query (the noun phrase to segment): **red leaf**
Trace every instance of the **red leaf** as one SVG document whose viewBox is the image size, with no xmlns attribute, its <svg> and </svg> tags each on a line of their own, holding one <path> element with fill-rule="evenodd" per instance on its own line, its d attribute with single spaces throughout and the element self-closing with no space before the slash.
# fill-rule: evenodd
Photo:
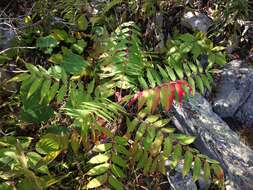
<svg viewBox="0 0 253 190">
<path fill-rule="evenodd" d="M 151 112 L 153 113 L 157 108 L 160 102 L 161 102 L 161 98 L 163 98 L 162 100 L 163 108 L 167 111 L 169 110 L 172 105 L 175 98 L 175 93 L 178 93 L 180 108 L 182 104 L 183 97 L 186 93 L 186 92 L 183 87 L 184 86 L 188 88 L 191 93 L 192 89 L 189 84 L 185 81 L 181 80 L 176 80 L 178 81 L 174 81 L 167 83 L 165 83 L 160 86 L 156 87 L 152 89 L 145 90 L 141 92 L 136 93 L 130 101 L 128 105 L 129 107 L 132 106 L 138 99 L 138 110 L 139 110 L 144 106 L 147 101 L 148 97 L 152 98 Z"/>
<path fill-rule="evenodd" d="M 160 87 L 156 87 L 154 90 L 154 96 L 152 102 L 153 100 L 152 108 L 151 109 L 151 113 L 154 113 L 158 106 L 160 102 L 160 89 L 161 91 Z"/>
</svg>

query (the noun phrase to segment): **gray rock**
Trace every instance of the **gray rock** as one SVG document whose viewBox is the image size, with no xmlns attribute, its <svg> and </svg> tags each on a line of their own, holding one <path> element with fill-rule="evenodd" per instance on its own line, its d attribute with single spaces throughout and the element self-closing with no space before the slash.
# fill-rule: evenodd
<svg viewBox="0 0 253 190">
<path fill-rule="evenodd" d="M 5 49 L 11 47 L 11 43 L 12 41 L 15 37 L 16 36 L 14 30 L 13 32 L 12 28 L 4 27 L 6 26 L 0 23 L 0 50 L 3 49 Z"/>
<path fill-rule="evenodd" d="M 236 133 L 230 129 L 228 125 L 215 113 L 213 112 L 210 103 L 197 93 L 196 93 L 194 97 L 189 97 L 188 102 L 183 104 L 182 108 L 176 105 L 173 106 L 172 110 L 174 113 L 174 117 L 173 121 L 179 130 L 187 134 L 192 135 L 197 137 L 195 143 L 196 148 L 202 153 L 208 155 L 209 157 L 219 161 L 225 173 L 226 179 L 227 179 L 226 183 L 227 189 L 240 190 L 253 190 L 253 152 L 250 148 L 240 141 L 240 139 Z"/>
<path fill-rule="evenodd" d="M 213 24 L 212 20 L 206 15 L 202 13 L 189 11 L 190 12 L 185 13 L 182 19 L 181 20 L 183 25 L 184 25 L 191 28 L 191 29 L 196 30 L 203 32 L 207 32 L 209 27 Z"/>
<path fill-rule="evenodd" d="M 217 114 L 223 118 L 233 118 L 243 124 L 248 125 L 253 125 L 253 70 L 246 66 L 244 66 L 242 61 L 234 60 L 227 64 L 227 65 L 221 74 L 221 80 L 217 86 L 217 92 L 214 99 L 213 104 L 213 109 Z"/>
<path fill-rule="evenodd" d="M 173 174 L 169 171 L 168 170 L 166 174 L 172 189 L 175 190 L 197 190 L 197 186 L 196 185 L 192 179 L 192 175 L 190 172 L 187 176 L 183 177 L 182 173 L 183 167 L 183 163 L 179 163 L 181 164 L 178 164 L 173 173 Z M 166 166 L 169 166 L 169 161 L 167 161 L 166 164 Z"/>
</svg>

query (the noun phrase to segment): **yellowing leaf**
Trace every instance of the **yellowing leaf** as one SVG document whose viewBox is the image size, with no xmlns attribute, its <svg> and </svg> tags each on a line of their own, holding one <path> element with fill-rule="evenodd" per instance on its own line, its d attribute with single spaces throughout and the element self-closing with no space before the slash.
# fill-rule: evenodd
<svg viewBox="0 0 253 190">
<path fill-rule="evenodd" d="M 185 155 L 184 156 L 184 161 L 183 170 L 182 172 L 183 176 L 186 176 L 189 172 L 192 165 L 193 158 L 193 154 L 189 151 L 186 151 Z"/>
<path fill-rule="evenodd" d="M 105 164 L 101 164 L 94 167 L 89 170 L 86 174 L 91 176 L 103 174 L 104 173 L 109 169 L 110 165 L 109 163 L 103 163 Z"/>
<path fill-rule="evenodd" d="M 98 164 L 106 162 L 110 159 L 110 156 L 106 154 L 99 154 L 91 158 L 88 162 L 88 163 L 93 164 Z"/>
<path fill-rule="evenodd" d="M 102 175 L 101 175 L 95 178 L 94 178 L 90 181 L 89 182 L 84 188 L 85 189 L 89 189 L 96 188 L 101 186 L 107 181 L 108 175 L 106 174 Z"/>
<path fill-rule="evenodd" d="M 103 144 L 95 145 L 92 150 L 96 152 L 104 152 L 112 148 L 112 144 L 110 143 L 105 143 L 107 144 Z"/>
</svg>

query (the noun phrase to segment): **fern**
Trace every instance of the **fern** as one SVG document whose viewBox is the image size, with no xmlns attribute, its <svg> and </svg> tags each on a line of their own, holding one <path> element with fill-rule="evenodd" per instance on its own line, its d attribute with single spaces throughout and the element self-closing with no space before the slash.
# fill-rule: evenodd
<svg viewBox="0 0 253 190">
<path fill-rule="evenodd" d="M 112 36 L 109 40 L 105 42 L 105 49 L 106 53 L 101 56 L 101 63 L 99 64 L 101 71 L 99 75 L 101 79 L 107 79 L 109 78 L 114 81 L 117 87 L 123 89 L 127 89 L 135 87 L 137 83 L 138 76 L 142 76 L 145 65 L 145 58 L 142 50 L 141 49 L 139 37 L 140 37 L 139 30 L 137 26 L 135 26 L 133 22 L 128 22 L 130 23 L 125 23 L 119 26 L 115 31 Z"/>
<path fill-rule="evenodd" d="M 208 39 L 202 33 L 198 33 L 195 37 L 189 33 L 180 35 L 174 39 L 170 42 L 168 51 L 167 56 L 167 61 L 165 66 L 165 70 L 159 67 L 161 74 L 167 70 L 171 80 L 175 80 L 177 78 L 182 80 L 183 79 L 187 80 L 195 93 L 195 85 L 202 94 L 204 93 L 204 89 L 206 88 L 211 91 L 211 84 L 213 80 L 211 74 L 213 66 L 216 64 L 223 66 L 226 62 L 225 57 L 221 52 L 218 52 L 224 48 L 218 46 L 214 47 L 213 43 Z M 201 65 L 199 59 L 202 54 L 206 54 L 207 58 L 207 62 L 206 65 Z"/>
<path fill-rule="evenodd" d="M 149 175 L 158 172 L 165 174 L 166 170 L 165 166 L 165 162 L 168 158 L 170 161 L 170 168 L 171 170 L 175 168 L 177 164 L 183 160 L 184 164 L 182 173 L 185 177 L 191 170 L 193 173 L 193 179 L 194 181 L 199 179 L 201 171 L 204 171 L 204 175 L 206 180 L 212 177 L 211 175 L 214 171 L 217 177 L 220 177 L 222 171 L 217 161 L 212 160 L 205 156 L 200 154 L 188 146 L 190 144 L 195 140 L 195 137 L 175 133 L 175 128 L 168 127 L 169 119 L 160 119 L 160 115 L 147 115 L 143 109 L 133 121 L 127 118 L 127 131 L 123 137 L 114 136 L 110 142 L 106 143 L 101 143 L 94 146 L 92 150 L 95 155 L 87 163 L 92 165 L 90 170 L 85 174 L 89 177 L 89 181 L 85 186 L 85 188 L 89 189 L 102 186 L 108 184 L 116 189 L 124 189 L 124 181 L 126 177 L 126 173 L 131 174 L 133 170 L 143 171 L 144 175 Z"/>
</svg>

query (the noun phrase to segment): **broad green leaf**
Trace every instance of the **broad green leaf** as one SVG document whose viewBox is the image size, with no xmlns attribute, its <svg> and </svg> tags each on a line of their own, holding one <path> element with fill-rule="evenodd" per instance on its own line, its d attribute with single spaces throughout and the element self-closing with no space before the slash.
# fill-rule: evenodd
<svg viewBox="0 0 253 190">
<path fill-rule="evenodd" d="M 140 84 L 143 89 L 148 89 L 148 85 L 144 78 L 142 77 L 138 77 L 138 80 Z"/>
<path fill-rule="evenodd" d="M 128 167 L 127 166 L 127 162 L 120 157 L 119 155 L 113 154 L 111 159 L 113 163 L 118 165 L 124 168 Z"/>
<path fill-rule="evenodd" d="M 59 89 L 56 99 L 57 99 L 57 103 L 59 104 L 63 101 L 65 94 L 66 96 L 67 90 L 67 85 L 65 84 L 64 83 L 60 89 Z"/>
<path fill-rule="evenodd" d="M 191 78 L 193 77 L 188 77 L 188 82 L 192 89 L 192 94 L 195 95 L 195 83 L 193 79 Z"/>
<path fill-rule="evenodd" d="M 14 186 L 13 188 L 11 184 L 9 184 L 5 183 L 7 182 L 3 183 L 5 182 L 1 183 L 0 184 L 0 190 L 14 190 Z"/>
<path fill-rule="evenodd" d="M 70 141 L 71 141 L 71 146 L 74 153 L 74 154 L 78 154 L 80 141 L 79 135 L 77 131 L 75 130 L 73 130 Z"/>
<path fill-rule="evenodd" d="M 204 165 L 204 177 L 205 181 L 209 182 L 208 181 L 211 175 L 210 166 L 208 162 L 205 162 Z"/>
<path fill-rule="evenodd" d="M 140 159 L 138 163 L 137 168 L 142 168 L 147 164 L 148 158 L 148 150 L 143 149 L 145 150 L 144 151 L 142 155 L 141 154 Z"/>
<path fill-rule="evenodd" d="M 36 91 L 38 89 L 41 87 L 42 80 L 40 79 L 38 79 L 34 81 L 29 90 L 27 95 L 27 99 L 33 95 Z"/>
<path fill-rule="evenodd" d="M 169 77 L 165 70 L 159 65 L 157 65 L 158 68 L 161 74 L 161 76 L 164 78 L 162 80 L 166 82 L 170 81 Z"/>
<path fill-rule="evenodd" d="M 154 156 L 158 154 L 161 149 L 161 146 L 163 142 L 164 136 L 162 132 L 158 132 L 156 137 L 152 145 L 151 146 L 149 151 L 152 156 Z"/>
<path fill-rule="evenodd" d="M 156 81 L 155 81 L 151 72 L 148 68 L 147 70 L 147 77 L 150 84 L 150 87 L 154 88 L 156 85 Z"/>
<path fill-rule="evenodd" d="M 150 156 L 149 157 L 146 164 L 144 166 L 144 171 L 143 169 L 144 175 L 147 175 L 150 170 L 151 166 L 152 166 L 153 158 L 154 157 Z"/>
<path fill-rule="evenodd" d="M 204 84 L 209 91 L 211 91 L 211 86 L 208 80 L 208 79 L 205 74 L 201 74 L 201 78 Z"/>
<path fill-rule="evenodd" d="M 188 145 L 192 143 L 193 143 L 196 138 L 196 137 L 191 136 L 182 134 L 178 134 L 180 135 L 176 135 L 176 139 L 179 140 L 180 143 L 184 145 Z"/>
<path fill-rule="evenodd" d="M 53 31 L 52 29 L 52 34 L 51 34 L 54 38 L 55 39 L 58 41 L 67 41 L 68 37 L 68 35 L 65 30 L 54 29 Z"/>
<path fill-rule="evenodd" d="M 137 126 L 139 122 L 140 121 L 136 118 L 131 121 L 130 120 L 127 116 L 127 121 L 126 119 L 127 123 L 127 131 L 129 134 L 133 132 Z"/>
<path fill-rule="evenodd" d="M 127 156 L 129 155 L 129 151 L 123 146 L 122 145 L 114 144 L 114 148 L 118 151 L 116 152 L 123 154 Z"/>
<path fill-rule="evenodd" d="M 173 70 L 168 66 L 166 66 L 166 69 L 169 75 L 171 80 L 174 81 L 177 79 L 175 75 Z"/>
<path fill-rule="evenodd" d="M 121 168 L 114 164 L 112 164 L 111 169 L 112 173 L 117 177 L 122 178 L 126 177 L 126 176 L 122 170 Z"/>
<path fill-rule="evenodd" d="M 40 102 L 41 104 L 43 100 L 46 96 L 46 94 L 47 96 L 50 90 L 51 82 L 51 80 L 45 80 L 42 85 L 40 93 L 41 95 Z"/>
<path fill-rule="evenodd" d="M 47 103 L 50 103 L 51 101 L 51 99 L 52 101 L 55 96 L 59 88 L 59 83 L 57 82 L 55 82 L 51 87 L 48 94 L 47 99 Z"/>
<path fill-rule="evenodd" d="M 84 189 L 88 189 L 97 188 L 101 186 L 107 181 L 108 177 L 108 175 L 106 174 L 102 175 L 101 175 L 95 178 L 94 178 L 88 182 L 88 183 L 84 188 Z"/>
<path fill-rule="evenodd" d="M 107 154 L 99 154 L 91 158 L 88 162 L 88 163 L 93 164 L 98 164 L 106 162 L 110 159 L 110 156 Z"/>
<path fill-rule="evenodd" d="M 111 143 L 108 143 L 104 144 L 99 144 L 94 146 L 92 150 L 96 152 L 104 152 L 111 149 L 112 148 L 112 144 Z"/>
<path fill-rule="evenodd" d="M 84 58 L 80 56 L 71 52 L 69 52 L 63 55 L 63 63 L 62 65 L 65 70 L 68 74 L 80 74 L 84 68 L 88 65 L 88 62 L 83 59 Z"/>
<path fill-rule="evenodd" d="M 135 136 L 135 140 L 137 141 L 141 140 L 141 139 L 143 136 L 146 130 L 146 124 L 145 123 L 141 123 L 137 131 Z"/>
<path fill-rule="evenodd" d="M 58 44 L 58 42 L 53 36 L 49 35 L 50 36 L 42 37 L 38 38 L 36 43 L 36 47 L 41 48 L 52 48 L 57 46 Z"/>
<path fill-rule="evenodd" d="M 174 168 L 175 168 L 179 161 L 181 157 L 182 153 L 182 146 L 179 144 L 178 143 L 175 147 L 175 149 L 173 153 L 172 152 L 172 156 L 171 167 Z"/>
<path fill-rule="evenodd" d="M 189 151 L 186 151 L 185 155 L 184 156 L 184 161 L 183 170 L 182 172 L 183 176 L 186 176 L 189 172 L 192 165 L 193 158 L 193 154 Z"/>
<path fill-rule="evenodd" d="M 58 139 L 57 135 L 52 134 L 48 134 L 42 137 L 41 138 L 36 144 L 36 151 L 41 154 L 47 154 L 51 152 L 53 152 L 59 150 L 61 146 L 60 144 L 59 137 Z"/>
<path fill-rule="evenodd" d="M 92 176 L 99 175 L 104 173 L 109 169 L 110 165 L 109 163 L 103 163 L 105 164 L 101 164 L 94 167 L 90 169 L 87 173 L 87 175 Z"/>
<path fill-rule="evenodd" d="M 178 64 L 180 63 L 175 63 L 173 66 L 176 73 L 179 78 L 179 79 L 183 79 L 184 76 L 183 71 L 180 65 Z"/>
<path fill-rule="evenodd" d="M 194 162 L 193 175 L 193 181 L 199 180 L 198 179 L 200 175 L 201 169 L 201 162 L 200 158 L 196 157 Z"/>
<path fill-rule="evenodd" d="M 189 64 L 189 66 L 194 74 L 196 75 L 198 71 L 197 72 L 197 68 L 195 64 L 191 62 L 187 63 Z"/>
<path fill-rule="evenodd" d="M 51 152 L 44 157 L 37 163 L 36 167 L 39 168 L 44 165 L 47 165 L 53 161 L 61 152 L 62 151 L 54 151 L 52 152 Z"/>
<path fill-rule="evenodd" d="M 211 168 L 213 169 L 214 173 L 218 179 L 219 179 L 223 180 L 224 178 L 224 173 L 220 165 L 218 164 L 211 164 Z"/>
<path fill-rule="evenodd" d="M 108 181 L 111 186 L 116 190 L 124 190 L 124 185 L 117 179 L 113 176 L 109 176 Z"/>
<path fill-rule="evenodd" d="M 163 155 L 163 156 L 167 157 L 170 156 L 171 153 L 173 148 L 173 145 L 171 137 L 167 137 L 164 142 Z"/>
<path fill-rule="evenodd" d="M 203 83 L 201 79 L 198 75 L 195 76 L 196 82 L 196 84 L 202 95 L 203 93 L 204 95 L 204 87 Z"/>
<path fill-rule="evenodd" d="M 79 16 L 79 18 L 77 19 L 77 23 L 78 29 L 83 31 L 87 29 L 88 27 L 88 21 L 85 15 L 83 15 Z"/>
<path fill-rule="evenodd" d="M 148 150 L 150 148 L 151 144 L 153 141 L 156 135 L 156 129 L 152 127 L 148 127 L 146 133 L 146 135 L 143 141 L 144 149 Z"/>
</svg>

